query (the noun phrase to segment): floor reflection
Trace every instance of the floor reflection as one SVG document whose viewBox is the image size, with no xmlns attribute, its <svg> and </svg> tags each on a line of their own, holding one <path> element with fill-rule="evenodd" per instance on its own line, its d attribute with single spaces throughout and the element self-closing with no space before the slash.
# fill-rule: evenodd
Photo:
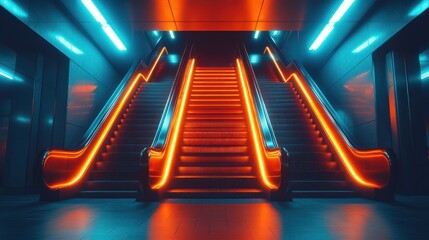
<svg viewBox="0 0 429 240">
<path fill-rule="evenodd" d="M 207 203 L 186 203 L 182 201 L 175 201 L 171 200 L 160 204 L 159 208 L 155 211 L 148 223 L 147 239 L 167 239 L 171 238 L 178 239 L 279 239 L 281 227 L 280 228 L 279 214 L 271 204 L 264 201 L 255 200 L 252 202 L 238 203 L 231 200 L 215 201 L 210 201 Z"/>
</svg>

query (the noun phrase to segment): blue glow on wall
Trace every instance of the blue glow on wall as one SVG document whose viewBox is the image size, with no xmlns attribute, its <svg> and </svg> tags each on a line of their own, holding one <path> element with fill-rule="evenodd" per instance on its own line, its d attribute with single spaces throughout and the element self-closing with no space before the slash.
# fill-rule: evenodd
<svg viewBox="0 0 429 240">
<path fill-rule="evenodd" d="M 408 16 L 413 17 L 415 17 L 419 15 L 428 8 L 429 8 L 429 0 L 424 0 L 415 7 L 409 12 Z"/>
<path fill-rule="evenodd" d="M 2 69 L 0 69 L 0 76 L 1 76 L 7 79 L 12 80 L 13 80 L 13 75 L 12 75 L 4 70 Z"/>
<path fill-rule="evenodd" d="M 258 54 L 250 54 L 249 56 L 249 60 L 251 64 L 256 64 L 260 62 L 260 55 Z"/>
<path fill-rule="evenodd" d="M 173 64 L 178 64 L 179 62 L 179 56 L 176 54 L 169 54 L 168 57 L 168 61 Z"/>
<path fill-rule="evenodd" d="M 72 52 L 79 55 L 83 54 L 83 52 L 72 44 L 62 36 L 56 35 L 55 37 L 61 44 Z"/>
<path fill-rule="evenodd" d="M 116 34 L 98 9 L 91 0 L 81 0 L 82 2 L 94 18 L 95 20 L 101 24 L 102 28 L 106 34 L 115 45 L 120 51 L 124 51 L 127 49 L 126 48 L 122 42 Z"/>
<path fill-rule="evenodd" d="M 171 39 L 175 39 L 175 36 L 173 31 L 169 31 L 169 32 Z"/>
<path fill-rule="evenodd" d="M 15 74 L 4 68 L 0 68 L 0 79 L 4 79 L 9 81 L 13 81 L 22 82 L 24 81 L 19 77 L 15 75 Z"/>
<path fill-rule="evenodd" d="M 331 18 L 328 24 L 327 24 L 319 35 L 310 47 L 309 50 L 317 50 L 334 28 L 335 24 L 341 20 L 341 19 L 351 6 L 354 2 L 356 0 L 344 0 L 343 2 Z"/>
<path fill-rule="evenodd" d="M 378 37 L 377 37 L 374 36 L 370 38 L 363 43 L 351 52 L 354 53 L 358 53 L 360 52 L 369 46 L 376 41 Z"/>
<path fill-rule="evenodd" d="M 19 18 L 27 18 L 28 16 L 27 12 L 23 10 L 20 6 L 13 1 L 11 0 L 0 0 L 0 5 L 4 7 L 7 10 L 14 15 Z"/>
<path fill-rule="evenodd" d="M 26 123 L 26 124 L 30 123 L 30 118 L 25 116 L 18 116 L 17 115 L 16 120 L 21 123 Z"/>
<path fill-rule="evenodd" d="M 152 31 L 153 35 L 158 36 L 159 36 L 159 32 L 157 31 Z"/>
<path fill-rule="evenodd" d="M 421 74 L 421 79 L 423 80 L 427 78 L 429 78 L 429 69 L 425 69 L 427 70 L 425 71 Z"/>
</svg>

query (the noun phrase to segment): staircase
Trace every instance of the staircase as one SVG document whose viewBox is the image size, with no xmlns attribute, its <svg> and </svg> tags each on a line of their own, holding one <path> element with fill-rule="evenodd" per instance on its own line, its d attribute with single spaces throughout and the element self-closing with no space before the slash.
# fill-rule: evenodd
<svg viewBox="0 0 429 240">
<path fill-rule="evenodd" d="M 135 198 L 138 187 L 138 173 L 140 151 L 145 147 L 149 147 L 151 145 L 175 76 L 176 70 L 176 66 L 163 62 L 157 69 L 152 77 L 152 81 L 142 83 L 138 88 L 123 114 L 120 120 L 111 135 L 111 136 L 94 165 L 87 180 L 84 184 L 82 190 L 76 195 L 79 197 Z"/>
<path fill-rule="evenodd" d="M 231 67 L 196 67 L 190 90 L 190 94 L 185 111 L 179 149 L 175 164 L 174 175 L 166 192 L 166 197 L 175 198 L 229 198 L 252 197 L 264 197 L 253 159 L 252 143 L 249 137 L 249 129 L 247 123 L 247 117 L 242 98 L 235 68 Z"/>
<path fill-rule="evenodd" d="M 357 193 L 352 190 L 352 185 L 347 181 L 346 176 L 333 156 L 332 151 L 324 138 L 320 132 L 318 125 L 307 105 L 300 96 L 292 82 L 284 83 L 272 69 L 271 62 L 266 61 L 254 65 L 254 69 L 266 106 L 279 146 L 286 147 L 290 154 L 291 168 L 291 188 L 293 197 L 358 197 Z"/>
</svg>

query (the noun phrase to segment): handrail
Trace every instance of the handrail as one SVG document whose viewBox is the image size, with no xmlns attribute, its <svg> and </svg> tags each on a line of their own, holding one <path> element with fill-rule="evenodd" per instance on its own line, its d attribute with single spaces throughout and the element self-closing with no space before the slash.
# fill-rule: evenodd
<svg viewBox="0 0 429 240">
<path fill-rule="evenodd" d="M 72 188 L 82 179 L 91 165 L 101 145 L 105 140 L 117 119 L 123 108 L 139 85 L 140 80 L 149 81 L 160 59 L 167 51 L 166 47 L 162 47 L 159 52 L 151 67 L 147 67 L 144 62 L 134 63 L 122 80 L 114 92 L 93 122 L 84 137 L 83 142 L 78 149 L 74 150 L 54 149 L 49 149 L 43 154 L 42 165 L 42 176 L 46 190 L 53 191 L 61 189 Z"/>
<path fill-rule="evenodd" d="M 244 95 L 245 103 L 248 110 L 250 124 L 252 135 L 255 145 L 255 151 L 263 183 L 270 189 L 270 198 L 274 200 L 283 200 L 290 199 L 290 194 L 288 180 L 289 174 L 288 153 L 285 148 L 279 148 L 269 118 L 253 69 L 250 63 L 247 51 L 243 43 L 238 49 L 239 58 L 236 59 L 236 64 Z"/>
<path fill-rule="evenodd" d="M 174 108 L 179 94 L 178 88 L 181 82 L 179 81 L 186 70 L 185 66 L 189 57 L 191 46 L 190 48 L 189 43 L 185 48 L 180 61 L 177 73 L 176 72 L 175 80 L 171 89 L 158 126 L 155 136 L 151 145 L 151 149 L 157 149 L 160 151 L 165 148 L 166 139 L 171 125 L 171 118 L 173 114 Z"/>
<path fill-rule="evenodd" d="M 270 150 L 279 149 L 279 145 L 278 145 L 274 131 L 266 108 L 258 82 L 256 81 L 256 77 L 252 66 L 250 62 L 248 53 L 243 43 L 240 49 L 240 54 L 242 57 L 243 63 L 245 66 L 245 70 L 247 74 L 248 79 L 251 85 L 250 86 L 252 93 L 254 104 L 256 108 L 259 122 L 263 136 L 264 140 L 265 147 Z"/>
<path fill-rule="evenodd" d="M 292 81 L 300 92 L 314 114 L 321 127 L 342 164 L 353 181 L 359 187 L 374 189 L 382 189 L 388 187 L 391 179 L 391 159 L 394 158 L 393 154 L 387 149 L 378 148 L 374 149 L 360 150 L 354 147 L 343 132 L 342 129 L 336 121 L 331 112 L 333 108 L 330 105 L 308 73 L 292 61 L 286 68 L 281 61 L 276 61 L 281 58 L 281 54 L 278 53 L 276 48 L 268 47 L 267 45 L 264 52 L 268 52 L 283 81 L 285 82 Z"/>
<path fill-rule="evenodd" d="M 175 152 L 185 104 L 188 94 L 190 79 L 192 75 L 195 62 L 195 59 L 190 59 L 193 47 L 193 44 L 186 47 L 181 60 L 174 84 L 170 93 L 160 122 L 153 142 L 150 148 L 146 148 L 141 152 L 140 163 L 140 185 L 137 200 L 154 200 L 158 198 L 157 191 L 165 186 L 170 174 L 173 159 Z"/>
</svg>

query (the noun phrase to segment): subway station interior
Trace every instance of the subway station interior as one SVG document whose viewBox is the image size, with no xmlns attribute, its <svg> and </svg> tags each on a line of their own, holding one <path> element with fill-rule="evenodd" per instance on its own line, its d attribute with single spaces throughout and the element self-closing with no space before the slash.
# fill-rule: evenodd
<svg viewBox="0 0 429 240">
<path fill-rule="evenodd" d="M 334 239 L 429 239 L 429 201 L 429 0 L 156 0 L 0 0 L 0 239 Z"/>
</svg>

